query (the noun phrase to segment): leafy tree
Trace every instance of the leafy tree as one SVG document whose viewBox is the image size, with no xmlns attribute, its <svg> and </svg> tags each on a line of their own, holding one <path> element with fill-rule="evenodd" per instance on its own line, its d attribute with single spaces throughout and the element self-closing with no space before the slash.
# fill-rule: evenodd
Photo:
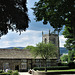
<svg viewBox="0 0 75 75">
<path fill-rule="evenodd" d="M 34 46 L 28 46 L 23 49 L 30 49 L 31 50 L 35 48 Z"/>
<path fill-rule="evenodd" d="M 35 2 L 35 5 L 34 6 L 36 7 L 32 8 L 34 11 L 34 15 L 36 16 L 35 20 L 38 21 L 42 21 L 43 19 L 43 24 L 47 24 L 49 22 L 52 27 L 53 25 L 53 29 L 54 27 L 57 31 L 59 28 L 61 29 L 63 25 L 69 26 L 69 24 L 73 31 L 73 33 L 72 31 L 74 39 L 75 37 L 75 21 L 74 23 L 75 17 L 75 13 L 74 15 L 75 11 L 75 1 L 73 0 L 39 0 L 39 2 Z M 72 32 L 68 29 L 68 30 L 70 33 Z"/>
<path fill-rule="evenodd" d="M 73 49 L 71 50 L 69 50 L 68 55 L 68 62 L 73 62 L 73 60 L 75 56 L 75 50 Z"/>
<path fill-rule="evenodd" d="M 46 66 L 47 68 L 46 61 L 46 60 L 57 56 L 57 47 L 53 44 L 51 42 L 49 43 L 45 44 L 47 43 L 39 43 L 35 45 L 37 46 L 33 49 L 32 49 L 31 53 L 32 51 L 32 53 L 35 57 L 40 56 L 43 58 L 41 59 L 45 59 L 45 63 L 44 61 L 45 65 L 45 71 L 47 72 Z"/>
<path fill-rule="evenodd" d="M 12 49 L 21 49 L 16 47 L 15 47 Z"/>
<path fill-rule="evenodd" d="M 36 44 L 36 47 L 32 50 L 32 54 L 33 53 L 35 57 L 40 56 L 44 59 L 47 59 L 52 58 L 57 56 L 57 47 L 53 44 L 51 42 L 46 44 L 44 43 L 40 43 Z"/>
<path fill-rule="evenodd" d="M 27 13 L 26 0 L 0 0 L 0 38 L 3 34 L 4 35 L 8 33 L 8 30 L 10 30 L 14 31 L 15 29 L 16 32 L 20 32 L 21 34 L 21 31 L 25 31 L 28 26 L 29 19 Z"/>
<path fill-rule="evenodd" d="M 63 45 L 69 50 L 71 50 L 75 48 L 74 40 L 73 35 L 73 34 L 68 31 L 68 29 L 72 32 L 73 32 L 72 28 L 69 26 L 65 26 L 65 28 L 62 34 L 63 34 L 65 38 L 67 38 L 66 42 L 65 40 L 66 44 Z"/>
<path fill-rule="evenodd" d="M 63 62 L 67 61 L 68 63 L 68 55 L 64 55 L 60 57 L 61 61 Z"/>
</svg>

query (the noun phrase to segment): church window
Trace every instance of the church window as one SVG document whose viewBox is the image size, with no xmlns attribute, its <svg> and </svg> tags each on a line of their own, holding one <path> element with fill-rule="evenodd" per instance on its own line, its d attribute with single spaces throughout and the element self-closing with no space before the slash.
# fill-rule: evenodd
<svg viewBox="0 0 75 75">
<path fill-rule="evenodd" d="M 45 45 L 47 43 L 47 39 L 45 37 Z"/>
<path fill-rule="evenodd" d="M 54 37 L 53 42 L 54 45 L 56 43 L 56 39 Z"/>
</svg>

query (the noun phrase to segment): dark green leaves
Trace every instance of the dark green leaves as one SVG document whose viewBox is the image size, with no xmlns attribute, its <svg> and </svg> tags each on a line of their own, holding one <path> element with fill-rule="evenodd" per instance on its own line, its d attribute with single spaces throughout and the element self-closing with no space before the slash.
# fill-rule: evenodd
<svg viewBox="0 0 75 75">
<path fill-rule="evenodd" d="M 0 36 L 4 35 L 8 33 L 8 29 L 9 30 L 15 31 L 14 30 L 17 32 L 25 31 L 28 26 L 29 19 L 27 14 L 26 1 L 27 0 L 0 0 Z"/>
</svg>

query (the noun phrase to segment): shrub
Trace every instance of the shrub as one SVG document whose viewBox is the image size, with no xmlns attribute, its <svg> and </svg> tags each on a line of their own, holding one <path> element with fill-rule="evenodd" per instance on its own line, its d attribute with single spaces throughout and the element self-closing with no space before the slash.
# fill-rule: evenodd
<svg viewBox="0 0 75 75">
<path fill-rule="evenodd" d="M 10 73 L 0 73 L 0 75 L 13 75 Z"/>
<path fill-rule="evenodd" d="M 13 72 L 13 75 L 19 75 L 18 71 L 17 70 Z"/>
<path fill-rule="evenodd" d="M 47 70 L 64 70 L 65 68 L 65 70 L 70 68 L 67 66 L 50 66 L 52 67 L 47 67 Z"/>
<path fill-rule="evenodd" d="M 67 66 L 50 66 L 52 67 L 47 67 L 47 70 L 64 70 L 65 68 L 65 70 L 70 68 Z M 45 67 L 35 67 L 32 69 L 37 70 L 45 70 Z"/>
<path fill-rule="evenodd" d="M 12 70 L 8 70 L 8 73 L 12 73 Z"/>
<path fill-rule="evenodd" d="M 45 70 L 45 67 L 35 67 L 32 69 L 37 70 Z"/>
<path fill-rule="evenodd" d="M 73 62 L 69 62 L 68 65 L 70 69 L 71 69 L 75 68 L 75 63 Z"/>
<path fill-rule="evenodd" d="M 3 70 L 0 70 L 0 73 L 3 73 Z"/>
<path fill-rule="evenodd" d="M 68 66 L 68 63 L 58 63 L 58 66 Z"/>
</svg>

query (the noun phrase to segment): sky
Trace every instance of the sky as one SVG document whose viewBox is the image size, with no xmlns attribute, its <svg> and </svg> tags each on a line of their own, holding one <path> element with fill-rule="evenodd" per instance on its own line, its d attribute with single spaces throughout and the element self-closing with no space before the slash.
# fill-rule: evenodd
<svg viewBox="0 0 75 75">
<path fill-rule="evenodd" d="M 49 33 L 49 29 L 52 33 L 53 29 L 50 25 L 49 22 L 47 25 L 43 25 L 42 21 L 38 22 L 37 22 L 34 20 L 35 16 L 33 14 L 33 10 L 30 8 L 34 7 L 34 5 L 35 1 L 36 1 L 36 2 L 40 0 L 28 0 L 27 1 L 28 15 L 31 21 L 29 24 L 29 26 L 26 30 L 26 31 L 21 33 L 21 35 L 18 34 L 20 33 L 13 32 L 10 30 L 8 34 L 1 37 L 0 42 L 0 48 L 14 47 L 25 47 L 29 45 L 36 46 L 37 43 L 42 42 L 42 32 L 43 30 L 44 34 L 48 34 Z M 64 47 L 65 42 L 66 40 L 63 35 L 60 34 L 59 37 L 60 43 L 60 47 Z M 61 32 L 62 34 L 62 31 Z"/>
</svg>

